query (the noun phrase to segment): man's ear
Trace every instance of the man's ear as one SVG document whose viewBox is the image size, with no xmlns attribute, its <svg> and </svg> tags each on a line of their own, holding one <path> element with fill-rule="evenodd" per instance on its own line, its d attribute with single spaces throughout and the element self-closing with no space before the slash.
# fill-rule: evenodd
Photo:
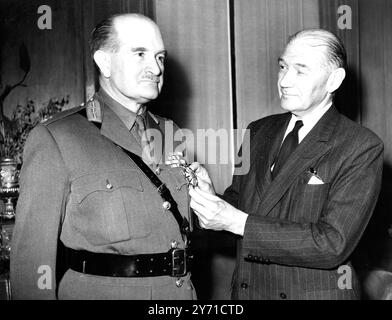
<svg viewBox="0 0 392 320">
<path fill-rule="evenodd" d="M 95 62 L 99 68 L 101 72 L 104 77 L 109 78 L 111 74 L 111 62 L 110 55 L 107 53 L 101 50 L 97 50 L 94 54 L 94 56 L 93 57 Z"/>
<path fill-rule="evenodd" d="M 327 82 L 327 91 L 332 94 L 334 92 L 339 88 L 345 78 L 346 74 L 345 70 L 342 68 L 338 68 L 334 70 L 333 70 L 330 75 Z"/>
</svg>

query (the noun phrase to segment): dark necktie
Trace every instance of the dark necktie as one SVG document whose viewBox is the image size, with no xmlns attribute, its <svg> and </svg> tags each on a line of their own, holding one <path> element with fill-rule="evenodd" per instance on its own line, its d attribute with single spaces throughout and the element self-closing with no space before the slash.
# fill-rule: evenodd
<svg viewBox="0 0 392 320">
<path fill-rule="evenodd" d="M 297 120 L 295 124 L 294 128 L 286 137 L 283 143 L 280 148 L 278 155 L 275 160 L 275 164 L 272 173 L 272 178 L 276 177 L 278 173 L 284 165 L 288 158 L 298 145 L 298 133 L 299 129 L 303 126 L 303 122 L 301 120 Z"/>
<path fill-rule="evenodd" d="M 137 115 L 135 119 L 136 130 L 140 139 L 140 143 L 142 150 L 142 157 L 144 161 L 148 164 L 151 164 L 153 161 L 151 155 L 151 149 L 146 130 L 145 119 L 143 115 Z"/>
</svg>

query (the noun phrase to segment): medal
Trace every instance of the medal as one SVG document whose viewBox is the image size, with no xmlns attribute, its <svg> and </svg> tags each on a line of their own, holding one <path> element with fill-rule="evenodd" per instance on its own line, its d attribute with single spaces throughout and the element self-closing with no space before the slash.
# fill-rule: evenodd
<svg viewBox="0 0 392 320">
<path fill-rule="evenodd" d="M 186 163 L 184 164 L 180 164 L 180 168 L 182 169 L 182 173 L 185 178 L 186 179 L 188 188 L 190 187 L 194 188 L 197 187 L 198 183 L 197 177 L 195 173 L 190 166 Z"/>
</svg>

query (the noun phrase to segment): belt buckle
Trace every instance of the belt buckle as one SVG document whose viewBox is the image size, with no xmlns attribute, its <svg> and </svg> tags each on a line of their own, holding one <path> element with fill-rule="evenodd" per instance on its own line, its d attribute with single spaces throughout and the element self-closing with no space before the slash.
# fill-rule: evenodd
<svg viewBox="0 0 392 320">
<path fill-rule="evenodd" d="M 172 248 L 174 249 L 171 249 L 172 261 L 172 277 L 181 277 L 186 275 L 187 274 L 186 257 L 186 253 L 185 249 L 176 248 Z"/>
</svg>

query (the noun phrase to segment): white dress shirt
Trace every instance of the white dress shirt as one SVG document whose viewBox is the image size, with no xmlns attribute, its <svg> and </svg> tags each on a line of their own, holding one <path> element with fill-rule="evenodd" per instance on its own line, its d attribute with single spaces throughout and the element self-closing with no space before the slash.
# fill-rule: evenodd
<svg viewBox="0 0 392 320">
<path fill-rule="evenodd" d="M 294 114 L 293 113 L 289 123 L 282 141 L 282 144 L 285 138 L 294 128 L 296 121 L 301 120 L 302 120 L 303 124 L 303 126 L 299 129 L 298 134 L 299 143 L 300 143 L 317 123 L 325 113 L 329 110 L 332 105 L 332 101 L 331 103 L 324 106 L 320 108 L 317 108 L 311 112 L 304 115 L 300 117 Z"/>
<path fill-rule="evenodd" d="M 281 143 L 282 144 L 287 135 L 293 130 L 295 125 L 296 121 L 302 120 L 303 126 L 299 129 L 298 134 L 298 143 L 300 143 L 317 123 L 325 113 L 329 110 L 332 105 L 332 102 L 324 106 L 317 108 L 310 112 L 302 116 L 298 116 L 292 113 L 292 115 Z M 275 163 L 270 167 L 272 173 Z"/>
</svg>

